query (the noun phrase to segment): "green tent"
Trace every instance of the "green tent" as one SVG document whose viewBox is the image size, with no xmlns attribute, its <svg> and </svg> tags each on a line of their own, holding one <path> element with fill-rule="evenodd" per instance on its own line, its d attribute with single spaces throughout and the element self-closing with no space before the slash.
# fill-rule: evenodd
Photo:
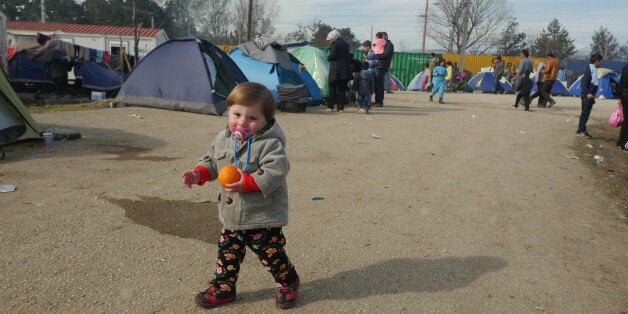
<svg viewBox="0 0 628 314">
<path fill-rule="evenodd" d="M 320 89 L 323 98 L 329 97 L 328 75 L 329 71 L 329 63 L 327 60 L 327 54 L 322 50 L 318 48 L 310 46 L 302 46 L 291 51 L 292 55 L 296 57 L 305 67 L 312 77 Z"/>
<path fill-rule="evenodd" d="M 42 130 L 32 117 L 25 106 L 10 85 L 8 81 L 6 72 L 0 67 L 0 100 L 0 146 L 17 141 L 29 139 L 40 138 Z"/>
</svg>

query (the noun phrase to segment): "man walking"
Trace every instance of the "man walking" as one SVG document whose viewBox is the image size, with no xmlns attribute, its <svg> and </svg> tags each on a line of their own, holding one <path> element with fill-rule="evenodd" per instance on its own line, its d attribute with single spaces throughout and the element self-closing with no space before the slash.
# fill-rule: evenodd
<svg viewBox="0 0 628 314">
<path fill-rule="evenodd" d="M 547 109 L 551 108 L 556 102 L 551 96 L 551 91 L 557 77 L 558 69 L 558 63 L 553 53 L 548 53 L 546 56 L 546 67 L 542 72 L 545 77 L 545 81 L 542 88 L 541 93 L 544 99 L 548 102 Z"/>
</svg>

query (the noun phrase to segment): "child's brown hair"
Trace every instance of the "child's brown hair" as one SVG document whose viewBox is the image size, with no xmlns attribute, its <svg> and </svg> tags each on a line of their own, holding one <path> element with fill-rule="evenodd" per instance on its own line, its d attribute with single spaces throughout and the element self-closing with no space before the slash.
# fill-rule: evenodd
<svg viewBox="0 0 628 314">
<path fill-rule="evenodd" d="M 261 105 L 264 116 L 267 121 L 271 121 L 274 117 L 276 105 L 273 94 L 262 84 L 253 82 L 246 82 L 238 85 L 233 89 L 226 100 L 227 111 L 233 104 L 238 104 L 247 107 Z"/>
</svg>

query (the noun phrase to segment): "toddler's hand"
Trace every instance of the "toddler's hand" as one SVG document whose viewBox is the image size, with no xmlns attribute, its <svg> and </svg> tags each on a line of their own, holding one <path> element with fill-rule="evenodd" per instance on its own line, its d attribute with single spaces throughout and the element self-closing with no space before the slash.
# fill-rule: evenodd
<svg viewBox="0 0 628 314">
<path fill-rule="evenodd" d="M 226 192 L 243 192 L 244 190 L 244 173 L 241 168 L 237 168 L 237 169 L 240 174 L 240 180 L 237 182 L 229 184 L 226 184 L 224 188 Z"/>
<path fill-rule="evenodd" d="M 194 170 L 189 170 L 183 173 L 181 179 L 182 177 L 182 183 L 190 189 L 193 184 L 197 184 L 201 179 L 201 175 L 199 170 L 193 169 Z"/>
</svg>

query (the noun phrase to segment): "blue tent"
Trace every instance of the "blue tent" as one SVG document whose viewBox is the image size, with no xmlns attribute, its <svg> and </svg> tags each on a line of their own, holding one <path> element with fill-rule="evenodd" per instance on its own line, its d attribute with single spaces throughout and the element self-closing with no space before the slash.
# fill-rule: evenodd
<svg viewBox="0 0 628 314">
<path fill-rule="evenodd" d="M 493 84 L 494 78 L 493 74 L 489 72 L 480 72 L 471 78 L 471 79 L 468 83 L 468 85 L 473 91 L 492 92 L 493 88 Z M 512 85 L 507 81 L 502 79 L 500 82 L 501 87 L 508 93 L 513 93 L 514 89 Z"/>
<path fill-rule="evenodd" d="M 618 84 L 620 79 L 619 75 L 611 70 L 606 68 L 598 68 L 598 90 L 595 96 L 598 97 L 603 96 L 608 99 L 609 98 L 615 98 L 612 84 Z M 581 85 L 582 74 L 570 87 L 568 91 L 569 95 L 576 96 L 581 96 Z"/>
<path fill-rule="evenodd" d="M 229 57 L 211 42 L 189 36 L 168 41 L 158 46 L 143 58 L 140 62 L 129 74 L 113 102 L 115 107 L 128 106 L 137 106 L 176 110 L 207 114 L 221 115 L 226 109 L 226 97 L 237 84 L 247 81 L 246 77 Z"/>
<path fill-rule="evenodd" d="M 396 90 L 405 91 L 405 88 L 398 78 L 392 75 L 391 76 L 391 89 Z"/>
<path fill-rule="evenodd" d="M 557 79 L 554 83 L 550 92 L 552 95 L 556 95 L 569 96 L 570 94 L 567 88 L 563 82 L 561 80 Z M 536 83 L 535 78 L 532 78 L 533 84 L 533 86 L 531 92 L 533 93 L 537 91 L 537 87 Z"/>
<path fill-rule="evenodd" d="M 311 104 L 323 101 L 320 89 L 312 77 L 301 63 L 284 48 L 280 45 L 273 42 L 269 42 L 262 38 L 256 38 L 255 40 L 239 45 L 228 54 L 244 73 L 250 82 L 256 82 L 265 85 L 273 94 L 277 103 L 281 102 L 277 90 L 277 85 L 284 84 L 301 85 L 305 85 L 310 94 L 310 98 L 307 102 Z"/>
</svg>

